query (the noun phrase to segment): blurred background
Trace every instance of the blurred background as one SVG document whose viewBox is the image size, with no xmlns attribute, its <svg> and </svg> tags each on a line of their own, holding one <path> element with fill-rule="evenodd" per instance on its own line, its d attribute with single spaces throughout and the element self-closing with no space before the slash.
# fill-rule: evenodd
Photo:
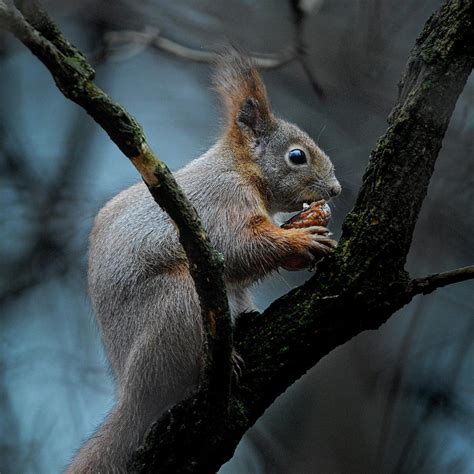
<svg viewBox="0 0 474 474">
<path fill-rule="evenodd" d="M 175 170 L 206 150 L 221 132 L 220 109 L 210 85 L 209 53 L 231 42 L 258 56 L 275 112 L 305 129 L 332 158 L 344 192 L 334 203 L 332 229 L 339 237 L 342 220 L 353 204 L 371 148 L 386 128 L 386 118 L 397 96 L 397 85 L 409 52 L 426 19 L 440 6 L 441 0 L 318 0 L 288 1 L 96 0 L 68 2 L 48 1 L 45 5 L 67 35 L 95 62 L 98 84 L 137 117 L 156 153 Z M 138 180 L 137 172 L 90 117 L 60 94 L 46 69 L 19 42 L 0 32 L 0 233 L 0 473 L 56 473 L 62 470 L 80 444 L 96 428 L 113 403 L 114 391 L 86 291 L 87 238 L 96 212 L 110 197 Z M 220 473 L 474 473 L 474 283 L 468 282 L 438 290 L 434 295 L 418 297 L 377 331 L 366 332 L 331 353 L 279 398 L 242 440 L 232 460 L 222 467 Z M 471 77 L 458 103 L 420 216 L 407 266 L 414 277 L 474 263 L 474 82 Z M 260 309 L 310 276 L 310 272 L 280 273 L 254 289 Z M 302 46 L 308 54 L 294 54 Z"/>
</svg>

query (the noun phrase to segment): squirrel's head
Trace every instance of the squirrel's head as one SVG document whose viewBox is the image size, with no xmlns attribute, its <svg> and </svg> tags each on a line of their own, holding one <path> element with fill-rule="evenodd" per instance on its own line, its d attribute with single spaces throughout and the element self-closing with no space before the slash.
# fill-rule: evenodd
<svg viewBox="0 0 474 474">
<path fill-rule="evenodd" d="M 217 73 L 215 77 L 215 84 L 225 103 L 228 117 L 228 124 L 226 138 L 239 163 L 244 175 L 253 182 L 262 193 L 270 212 L 288 212 L 300 210 L 304 202 L 308 203 L 322 199 L 328 199 L 339 194 L 341 187 L 334 173 L 334 167 L 328 156 L 322 151 L 308 135 L 295 125 L 276 117 L 271 111 L 263 82 L 251 61 L 235 52 L 231 52 L 221 56 L 217 64 Z"/>
</svg>

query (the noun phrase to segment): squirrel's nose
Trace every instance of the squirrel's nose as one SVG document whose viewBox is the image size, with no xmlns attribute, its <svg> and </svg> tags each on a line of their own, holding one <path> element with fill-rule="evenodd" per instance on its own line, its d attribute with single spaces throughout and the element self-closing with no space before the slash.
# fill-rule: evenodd
<svg viewBox="0 0 474 474">
<path fill-rule="evenodd" d="M 342 189 L 340 183 L 337 181 L 334 182 L 329 185 L 327 190 L 331 197 L 334 197 L 340 194 Z"/>
</svg>

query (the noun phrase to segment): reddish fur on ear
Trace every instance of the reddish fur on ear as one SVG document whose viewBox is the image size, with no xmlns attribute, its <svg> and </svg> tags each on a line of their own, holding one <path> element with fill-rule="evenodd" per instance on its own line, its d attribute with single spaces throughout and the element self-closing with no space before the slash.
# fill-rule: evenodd
<svg viewBox="0 0 474 474">
<path fill-rule="evenodd" d="M 244 55 L 240 54 L 234 49 L 226 51 L 220 55 L 216 61 L 216 73 L 214 77 L 214 84 L 216 89 L 219 93 L 225 105 L 228 119 L 228 124 L 231 136 L 236 136 L 236 131 L 240 136 L 239 121 L 245 124 L 245 120 L 240 121 L 240 117 L 243 112 L 243 119 L 247 118 L 249 105 L 255 108 L 255 112 L 258 116 L 259 126 L 264 126 L 270 122 L 272 117 L 265 87 L 260 76 L 251 59 Z"/>
</svg>

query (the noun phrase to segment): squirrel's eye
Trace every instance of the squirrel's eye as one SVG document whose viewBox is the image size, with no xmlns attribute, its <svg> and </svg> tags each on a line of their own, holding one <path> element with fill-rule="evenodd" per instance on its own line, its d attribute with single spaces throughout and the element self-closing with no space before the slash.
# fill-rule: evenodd
<svg viewBox="0 0 474 474">
<path fill-rule="evenodd" d="M 288 158 L 291 163 L 295 165 L 302 165 L 307 163 L 307 159 L 305 154 L 303 150 L 299 149 L 291 149 L 288 154 Z"/>
</svg>

